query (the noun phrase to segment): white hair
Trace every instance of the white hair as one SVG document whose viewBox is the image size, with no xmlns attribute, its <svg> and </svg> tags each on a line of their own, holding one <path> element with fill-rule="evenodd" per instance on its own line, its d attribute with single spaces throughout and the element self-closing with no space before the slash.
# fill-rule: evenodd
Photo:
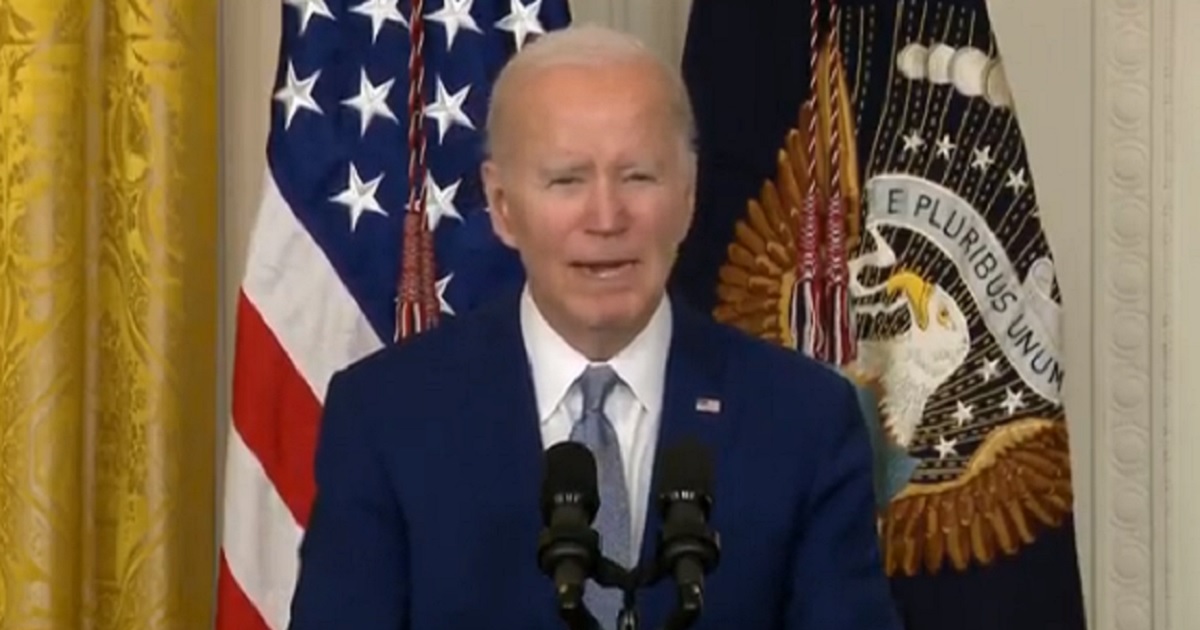
<svg viewBox="0 0 1200 630">
<path fill-rule="evenodd" d="M 494 84 L 486 124 L 487 131 L 486 150 L 489 155 L 493 154 L 501 122 L 506 118 L 511 99 L 519 92 L 515 87 L 518 82 L 516 77 L 525 73 L 561 65 L 599 65 L 630 62 L 648 62 L 658 69 L 667 88 L 671 113 L 681 139 L 688 151 L 695 152 L 695 126 L 694 113 L 684 81 L 678 70 L 664 62 L 661 57 L 632 35 L 605 27 L 592 24 L 582 24 L 551 31 L 524 46 L 502 69 Z"/>
</svg>

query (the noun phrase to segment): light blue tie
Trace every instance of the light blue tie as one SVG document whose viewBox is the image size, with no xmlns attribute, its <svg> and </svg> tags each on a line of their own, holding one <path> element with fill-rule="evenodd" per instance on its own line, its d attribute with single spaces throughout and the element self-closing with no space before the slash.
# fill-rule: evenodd
<svg viewBox="0 0 1200 630">
<path fill-rule="evenodd" d="M 601 504 L 594 526 L 600 536 L 603 555 L 627 568 L 634 564 L 631 549 L 631 528 L 630 505 L 619 444 L 611 422 L 604 413 L 604 402 L 620 379 L 610 366 L 588 366 L 578 380 L 583 396 L 583 412 L 571 431 L 571 440 L 586 445 L 596 458 Z M 605 629 L 613 629 L 623 597 L 618 589 L 602 589 L 593 582 L 589 582 L 584 603 Z"/>
</svg>

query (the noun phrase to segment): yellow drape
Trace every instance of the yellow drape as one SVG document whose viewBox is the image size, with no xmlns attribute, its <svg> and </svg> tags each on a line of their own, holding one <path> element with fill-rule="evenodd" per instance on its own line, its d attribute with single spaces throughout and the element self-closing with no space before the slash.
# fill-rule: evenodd
<svg viewBox="0 0 1200 630">
<path fill-rule="evenodd" d="M 216 192 L 216 0 L 0 0 L 0 628 L 16 630 L 202 628 L 209 624 L 213 575 L 217 196 Z"/>
</svg>

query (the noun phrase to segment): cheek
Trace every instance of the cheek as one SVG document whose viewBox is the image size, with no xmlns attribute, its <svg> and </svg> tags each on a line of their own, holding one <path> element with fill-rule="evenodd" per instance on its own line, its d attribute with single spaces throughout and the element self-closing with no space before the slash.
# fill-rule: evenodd
<svg viewBox="0 0 1200 630">
<path fill-rule="evenodd" d="M 674 251 L 686 236 L 689 228 L 689 217 L 687 213 L 679 211 L 679 206 L 671 205 L 660 208 L 654 216 L 653 229 L 655 244 L 661 249 Z"/>
<path fill-rule="evenodd" d="M 640 195 L 633 195 L 630 199 L 630 208 L 637 208 L 636 214 L 648 225 L 652 225 L 655 235 L 662 240 L 675 240 L 686 232 L 691 220 L 691 211 L 687 191 L 675 183 L 669 183 L 643 190 Z"/>
<path fill-rule="evenodd" d="M 522 214 L 519 220 L 513 222 L 514 234 L 518 246 L 527 256 L 540 260 L 558 257 L 568 245 L 569 227 L 561 225 L 561 221 L 555 221 L 552 213 L 527 212 Z"/>
</svg>

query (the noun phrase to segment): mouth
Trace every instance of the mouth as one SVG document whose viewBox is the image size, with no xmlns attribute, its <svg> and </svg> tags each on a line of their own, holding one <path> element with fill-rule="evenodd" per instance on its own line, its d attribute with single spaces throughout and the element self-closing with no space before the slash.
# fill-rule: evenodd
<svg viewBox="0 0 1200 630">
<path fill-rule="evenodd" d="M 639 263 L 635 259 L 618 259 L 616 260 L 594 261 L 575 261 L 570 264 L 572 268 L 589 277 L 599 279 L 609 279 L 616 278 L 632 270 Z"/>
</svg>

